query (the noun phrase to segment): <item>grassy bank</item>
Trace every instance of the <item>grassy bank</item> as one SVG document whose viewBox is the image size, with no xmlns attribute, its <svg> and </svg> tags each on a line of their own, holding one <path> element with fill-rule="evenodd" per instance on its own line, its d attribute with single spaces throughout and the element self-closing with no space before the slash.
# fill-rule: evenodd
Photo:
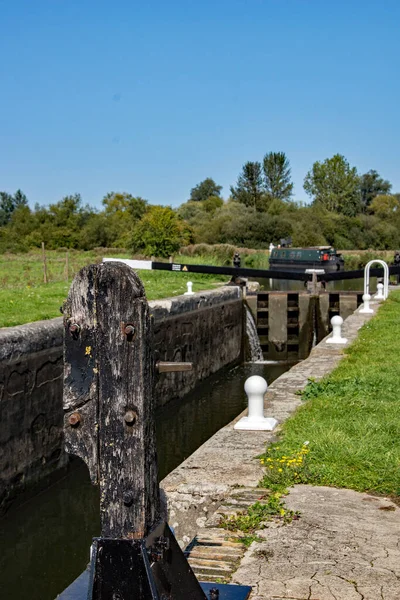
<svg viewBox="0 0 400 600">
<path fill-rule="evenodd" d="M 68 252 L 68 281 L 66 270 L 67 261 L 66 252 L 54 251 L 46 253 L 47 263 L 48 284 L 43 284 L 43 263 L 41 253 L 33 252 L 26 254 L 0 255 L 0 327 L 7 327 L 60 316 L 60 307 L 66 297 L 73 277 L 83 266 L 101 261 L 104 256 L 131 258 L 127 253 L 111 251 Z M 157 271 L 141 271 L 139 275 L 145 287 L 148 301 L 182 294 L 187 290 L 186 281 L 193 281 L 193 291 L 209 289 L 228 281 L 230 277 L 201 274 L 180 273 Z M 175 257 L 176 263 L 181 258 L 190 263 L 197 262 L 191 257 Z M 203 264 L 214 264 L 211 259 Z"/>
<path fill-rule="evenodd" d="M 305 404 L 284 424 L 279 442 L 269 447 L 262 461 L 267 470 L 262 485 L 279 491 L 296 483 L 333 486 L 387 495 L 399 501 L 400 495 L 400 448 L 398 441 L 400 434 L 400 396 L 399 391 L 400 365 L 397 359 L 400 353 L 400 292 L 392 292 L 375 317 L 360 330 L 358 338 L 346 351 L 345 356 L 336 370 L 319 383 L 311 381 L 302 395 Z"/>
</svg>

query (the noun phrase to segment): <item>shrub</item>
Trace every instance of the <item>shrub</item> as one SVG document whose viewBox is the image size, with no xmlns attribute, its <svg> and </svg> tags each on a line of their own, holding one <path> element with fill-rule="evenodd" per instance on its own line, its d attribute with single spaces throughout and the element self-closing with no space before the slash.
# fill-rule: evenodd
<svg viewBox="0 0 400 600">
<path fill-rule="evenodd" d="M 209 256 L 216 260 L 220 265 L 228 265 L 232 264 L 233 257 L 236 250 L 235 246 L 228 244 L 216 244 L 214 245 L 202 243 L 200 244 L 194 244 L 180 248 L 180 254 L 195 257 L 193 256 L 200 257 Z"/>
</svg>

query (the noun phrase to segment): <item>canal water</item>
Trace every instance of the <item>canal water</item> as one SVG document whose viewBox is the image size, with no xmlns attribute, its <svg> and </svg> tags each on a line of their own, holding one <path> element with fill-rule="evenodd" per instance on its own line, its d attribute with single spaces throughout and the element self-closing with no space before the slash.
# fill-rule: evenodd
<svg viewBox="0 0 400 600">
<path fill-rule="evenodd" d="M 0 598 L 24 600 L 52 600 L 84 570 L 89 559 L 89 550 L 92 538 L 100 534 L 98 489 L 90 484 L 86 466 L 75 458 L 63 478 L 39 494 L 18 507 L 10 510 L 0 522 Z M 200 385 L 182 401 L 170 403 L 156 412 L 158 458 L 160 479 L 162 479 L 217 431 L 234 418 L 248 405 L 243 389 L 246 378 L 254 374 L 262 375 L 270 383 L 288 369 L 292 365 L 284 364 L 262 364 L 252 363 L 220 371 Z"/>
</svg>

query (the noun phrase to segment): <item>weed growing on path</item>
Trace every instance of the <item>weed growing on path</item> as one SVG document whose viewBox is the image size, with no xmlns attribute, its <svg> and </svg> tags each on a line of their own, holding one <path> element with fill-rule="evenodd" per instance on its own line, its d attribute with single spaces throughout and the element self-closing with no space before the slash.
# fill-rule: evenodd
<svg viewBox="0 0 400 600">
<path fill-rule="evenodd" d="M 298 452 L 287 454 L 282 454 L 278 445 L 273 445 L 267 448 L 265 455 L 260 458 L 260 462 L 266 467 L 266 473 L 263 482 L 263 486 L 271 488 L 281 492 L 288 487 L 307 480 L 307 455 L 309 452 L 309 442 L 305 441 Z"/>
<path fill-rule="evenodd" d="M 282 492 L 272 492 L 266 503 L 257 502 L 251 506 L 244 512 L 242 512 L 237 515 L 228 517 L 224 515 L 219 526 L 232 531 L 240 531 L 251 534 L 266 527 L 269 522 L 278 520 L 285 524 L 290 523 L 293 519 L 298 517 L 298 514 L 286 508 L 281 500 Z"/>
</svg>

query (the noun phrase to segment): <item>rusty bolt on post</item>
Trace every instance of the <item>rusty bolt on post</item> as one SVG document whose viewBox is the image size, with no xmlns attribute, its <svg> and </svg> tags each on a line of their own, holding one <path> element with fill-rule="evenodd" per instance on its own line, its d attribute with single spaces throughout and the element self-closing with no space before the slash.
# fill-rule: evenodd
<svg viewBox="0 0 400 600">
<path fill-rule="evenodd" d="M 135 328 L 133 325 L 129 324 L 124 327 L 124 332 L 127 337 L 132 337 L 135 333 Z"/>
<path fill-rule="evenodd" d="M 169 538 L 162 536 L 160 536 L 156 541 L 156 545 L 160 548 L 164 550 L 168 550 L 170 547 L 170 542 Z"/>
<path fill-rule="evenodd" d="M 81 415 L 79 413 L 75 412 L 70 415 L 68 420 L 71 427 L 77 427 L 80 423 L 81 419 Z"/>
<path fill-rule="evenodd" d="M 71 323 L 69 326 L 69 330 L 71 334 L 71 335 L 76 336 L 78 335 L 80 331 L 80 327 L 79 325 L 75 323 Z"/>
<path fill-rule="evenodd" d="M 133 425 L 135 422 L 137 417 L 136 413 L 132 410 L 127 410 L 124 416 L 124 419 L 127 425 Z"/>
<path fill-rule="evenodd" d="M 123 501 L 124 505 L 128 507 L 132 505 L 133 503 L 134 497 L 132 492 L 130 491 L 125 491 L 123 494 Z"/>
</svg>

